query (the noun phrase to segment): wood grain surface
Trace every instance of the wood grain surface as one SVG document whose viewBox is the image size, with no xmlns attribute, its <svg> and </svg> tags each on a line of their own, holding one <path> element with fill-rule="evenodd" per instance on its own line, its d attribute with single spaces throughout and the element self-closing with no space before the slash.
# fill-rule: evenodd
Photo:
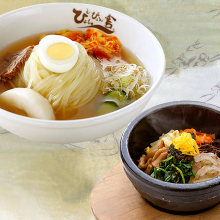
<svg viewBox="0 0 220 220">
<path fill-rule="evenodd" d="M 171 214 L 157 209 L 152 206 L 141 197 L 127 177 L 120 162 L 108 173 L 108 174 L 101 182 L 96 185 L 91 194 L 90 200 L 91 206 L 93 213 L 98 220 L 140 220 L 144 219 L 149 220 L 192 220 L 220 220 L 220 204 L 208 210 L 201 212 L 197 214 L 183 215 Z"/>
</svg>

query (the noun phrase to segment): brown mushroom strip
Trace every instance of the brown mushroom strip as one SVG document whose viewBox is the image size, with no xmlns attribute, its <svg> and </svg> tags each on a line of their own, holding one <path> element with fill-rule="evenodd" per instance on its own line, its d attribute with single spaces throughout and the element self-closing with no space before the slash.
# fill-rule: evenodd
<svg viewBox="0 0 220 220">
<path fill-rule="evenodd" d="M 150 174 L 151 171 L 153 167 L 150 163 L 145 171 L 145 173 Z"/>
<path fill-rule="evenodd" d="M 149 171 L 150 172 L 152 168 L 152 160 L 153 161 L 157 159 L 160 154 L 166 151 L 167 151 L 167 149 L 164 144 L 164 143 L 163 139 L 157 149 L 151 151 L 146 155 L 142 155 L 138 162 L 139 162 L 138 164 L 138 168 L 142 169 L 146 169 L 145 172 Z M 151 168 L 148 168 L 148 166 L 151 167 Z"/>
<path fill-rule="evenodd" d="M 158 150 L 157 151 L 154 155 L 152 160 L 155 161 L 161 153 L 165 152 L 166 150 L 167 152 L 167 148 L 165 147 L 162 148 Z"/>
<path fill-rule="evenodd" d="M 148 170 L 150 172 L 152 168 L 152 164 L 151 164 L 152 163 L 152 158 L 149 158 L 146 164 L 146 166 L 147 167 L 145 171 L 145 173 L 147 173 L 148 174 Z M 150 167 L 151 167 L 151 168 Z M 150 170 L 149 170 L 150 169 Z"/>
<path fill-rule="evenodd" d="M 149 158 L 153 158 L 155 154 L 158 150 L 159 149 L 154 149 L 156 150 L 150 151 L 147 155 L 147 161 Z"/>
<path fill-rule="evenodd" d="M 157 159 L 152 162 L 153 167 L 159 168 L 157 167 L 159 167 L 159 163 L 167 157 L 168 152 L 164 152 L 162 153 L 156 158 Z"/>
<path fill-rule="evenodd" d="M 139 162 L 138 167 L 138 168 L 142 169 L 146 169 L 147 167 L 147 163 L 146 165 L 147 159 L 147 155 L 145 155 L 143 154 L 138 162 Z"/>
<path fill-rule="evenodd" d="M 161 142 L 158 148 L 160 149 L 164 147 L 165 145 L 164 146 L 164 141 L 162 139 Z"/>
<path fill-rule="evenodd" d="M 149 158 L 146 164 L 147 167 L 149 164 L 151 164 L 152 160 L 152 158 Z"/>
</svg>

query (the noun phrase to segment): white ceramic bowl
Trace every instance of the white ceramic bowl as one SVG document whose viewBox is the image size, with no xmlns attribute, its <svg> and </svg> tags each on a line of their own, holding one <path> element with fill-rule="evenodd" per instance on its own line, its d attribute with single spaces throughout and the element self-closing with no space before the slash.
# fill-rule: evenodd
<svg viewBox="0 0 220 220">
<path fill-rule="evenodd" d="M 0 49 L 16 41 L 29 36 L 37 34 L 51 32 L 64 29 L 73 29 L 84 30 L 93 24 L 95 28 L 102 29 L 117 36 L 125 47 L 131 50 L 142 62 L 148 70 L 152 78 L 152 85 L 149 91 L 142 97 L 128 106 L 114 112 L 101 116 L 84 119 L 76 120 L 56 121 L 42 120 L 30 118 L 11 113 L 4 110 L 0 109 L 0 126 L 17 135 L 31 140 L 38 141 L 58 143 L 65 143 L 86 141 L 101 137 L 117 130 L 127 124 L 144 109 L 146 104 L 150 99 L 162 78 L 165 68 L 165 58 L 163 50 L 160 44 L 152 33 L 144 26 L 132 18 L 126 15 L 114 10 L 94 5 L 75 3 L 53 3 L 47 4 L 34 5 L 9 12 L 0 16 L 0 28 L 1 32 L 0 39 L 1 44 Z"/>
</svg>

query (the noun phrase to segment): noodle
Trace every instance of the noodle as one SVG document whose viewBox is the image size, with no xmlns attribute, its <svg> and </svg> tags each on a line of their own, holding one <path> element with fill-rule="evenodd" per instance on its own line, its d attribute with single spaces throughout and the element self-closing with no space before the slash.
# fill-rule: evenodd
<svg viewBox="0 0 220 220">
<path fill-rule="evenodd" d="M 37 47 L 36 45 L 31 55 L 25 65 L 21 73 L 11 83 L 13 87 L 25 87 L 33 89 L 38 92 L 42 95 L 49 100 L 56 114 L 62 115 L 62 118 L 65 117 L 68 112 L 72 112 L 82 106 L 90 102 L 97 94 L 100 88 L 102 74 L 101 69 L 93 58 L 89 56 L 83 46 L 77 43 L 79 50 L 79 56 L 77 62 L 74 67 L 70 70 L 66 72 L 62 73 L 55 73 L 48 70 L 42 65 L 39 58 L 37 54 Z"/>
</svg>

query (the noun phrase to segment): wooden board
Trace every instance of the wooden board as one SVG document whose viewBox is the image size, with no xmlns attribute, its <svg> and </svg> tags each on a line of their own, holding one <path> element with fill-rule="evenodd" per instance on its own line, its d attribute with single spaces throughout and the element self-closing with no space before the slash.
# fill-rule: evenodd
<svg viewBox="0 0 220 220">
<path fill-rule="evenodd" d="M 202 212 L 198 214 L 184 215 L 180 215 L 170 214 L 157 209 L 153 207 L 141 197 L 134 187 L 128 179 L 122 167 L 121 163 L 118 163 L 108 174 L 93 190 L 91 194 L 90 201 L 91 207 L 93 212 L 95 216 L 98 220 L 140 220 L 146 219 L 157 220 L 196 220 L 220 220 L 220 204 L 206 211 Z"/>
</svg>

